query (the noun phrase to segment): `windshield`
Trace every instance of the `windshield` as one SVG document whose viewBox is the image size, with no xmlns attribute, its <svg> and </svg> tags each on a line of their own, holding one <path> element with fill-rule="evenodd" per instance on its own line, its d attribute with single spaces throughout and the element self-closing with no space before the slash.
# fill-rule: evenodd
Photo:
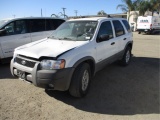
<svg viewBox="0 0 160 120">
<path fill-rule="evenodd" d="M 0 20 L 0 29 L 5 23 L 9 20 Z"/>
<path fill-rule="evenodd" d="M 68 21 L 70 22 L 66 22 L 61 25 L 61 26 L 56 29 L 50 37 L 50 38 L 54 39 L 65 40 L 82 41 L 84 41 L 92 39 L 93 36 L 97 25 L 97 21 Z"/>
</svg>

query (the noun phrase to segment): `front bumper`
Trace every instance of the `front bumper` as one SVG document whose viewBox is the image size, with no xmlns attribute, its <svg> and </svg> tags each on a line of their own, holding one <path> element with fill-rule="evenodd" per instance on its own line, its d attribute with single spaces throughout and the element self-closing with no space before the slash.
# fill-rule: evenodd
<svg viewBox="0 0 160 120">
<path fill-rule="evenodd" d="M 33 68 L 27 67 L 17 63 L 12 59 L 11 62 L 10 69 L 13 76 L 18 76 L 18 71 L 23 71 L 24 74 L 25 72 L 25 80 L 30 82 L 34 84 L 35 86 L 40 87 L 47 89 L 52 89 L 57 90 L 64 91 L 68 90 L 71 80 L 72 75 L 74 70 L 74 68 L 68 68 L 57 70 L 41 70 L 40 67 L 40 62 L 36 62 L 36 63 Z"/>
</svg>

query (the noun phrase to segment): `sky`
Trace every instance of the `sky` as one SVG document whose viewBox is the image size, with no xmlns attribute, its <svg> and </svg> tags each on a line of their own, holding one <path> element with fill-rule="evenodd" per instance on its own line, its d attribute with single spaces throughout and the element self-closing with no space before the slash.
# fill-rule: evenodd
<svg viewBox="0 0 160 120">
<path fill-rule="evenodd" d="M 108 14 L 122 13 L 123 12 L 119 9 L 117 10 L 116 8 L 118 4 L 124 4 L 120 1 L 122 0 L 0 0 L 0 19 L 10 18 L 27 17 L 40 17 L 41 15 L 41 8 L 42 10 L 42 15 L 45 17 L 50 17 L 52 13 L 53 14 L 60 15 L 60 12 L 63 12 L 62 8 L 66 8 L 65 13 L 66 11 L 66 15 L 70 16 L 74 16 L 76 15 L 75 10 L 77 10 L 77 16 L 90 15 L 95 15 L 100 11 L 102 10 Z"/>
</svg>

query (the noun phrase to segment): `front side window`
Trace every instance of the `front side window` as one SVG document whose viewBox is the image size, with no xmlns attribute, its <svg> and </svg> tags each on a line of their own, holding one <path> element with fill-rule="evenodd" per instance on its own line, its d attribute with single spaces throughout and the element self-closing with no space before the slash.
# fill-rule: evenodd
<svg viewBox="0 0 160 120">
<path fill-rule="evenodd" d="M 97 21 L 68 21 L 70 22 L 66 22 L 64 23 L 54 31 L 50 38 L 64 40 L 82 41 L 88 40 L 92 39 L 93 36 L 97 25 Z"/>
<path fill-rule="evenodd" d="M 115 31 L 116 37 L 120 36 L 124 34 L 125 34 L 124 28 L 123 27 L 119 20 L 114 20 L 113 23 Z"/>
<path fill-rule="evenodd" d="M 16 20 L 18 21 L 14 21 L 10 23 L 1 29 L 6 31 L 3 32 L 3 35 L 9 35 L 22 34 L 27 32 L 25 20 Z"/>
<path fill-rule="evenodd" d="M 14 22 L 12 22 L 10 23 L 3 28 L 6 30 L 6 35 L 11 35 L 15 34 L 14 26 L 15 26 Z"/>
<path fill-rule="evenodd" d="M 107 22 L 103 22 L 100 27 L 98 35 L 98 37 L 102 35 L 109 35 L 109 39 L 113 38 L 113 32 L 112 28 L 111 23 L 110 21 L 105 21 Z M 97 42 L 98 42 L 98 41 L 97 40 Z"/>
</svg>

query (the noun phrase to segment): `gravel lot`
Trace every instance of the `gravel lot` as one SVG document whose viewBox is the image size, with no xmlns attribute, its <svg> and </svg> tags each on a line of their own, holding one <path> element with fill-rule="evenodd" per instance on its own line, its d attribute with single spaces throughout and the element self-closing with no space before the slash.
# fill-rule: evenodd
<svg viewBox="0 0 160 120">
<path fill-rule="evenodd" d="M 126 67 L 122 67 L 115 63 L 105 67 L 105 68 L 97 73 L 93 80 L 91 84 L 90 90 L 88 94 L 85 98 L 77 99 L 70 96 L 68 92 L 50 91 L 45 91 L 44 89 L 38 88 L 32 85 L 18 79 L 13 78 L 10 73 L 9 64 L 1 65 L 0 66 L 0 120 L 66 120 L 130 120 L 160 120 L 160 54 L 160 35 L 140 35 L 135 32 L 133 34 L 134 38 L 133 55 L 132 61 L 130 65 Z"/>
</svg>

